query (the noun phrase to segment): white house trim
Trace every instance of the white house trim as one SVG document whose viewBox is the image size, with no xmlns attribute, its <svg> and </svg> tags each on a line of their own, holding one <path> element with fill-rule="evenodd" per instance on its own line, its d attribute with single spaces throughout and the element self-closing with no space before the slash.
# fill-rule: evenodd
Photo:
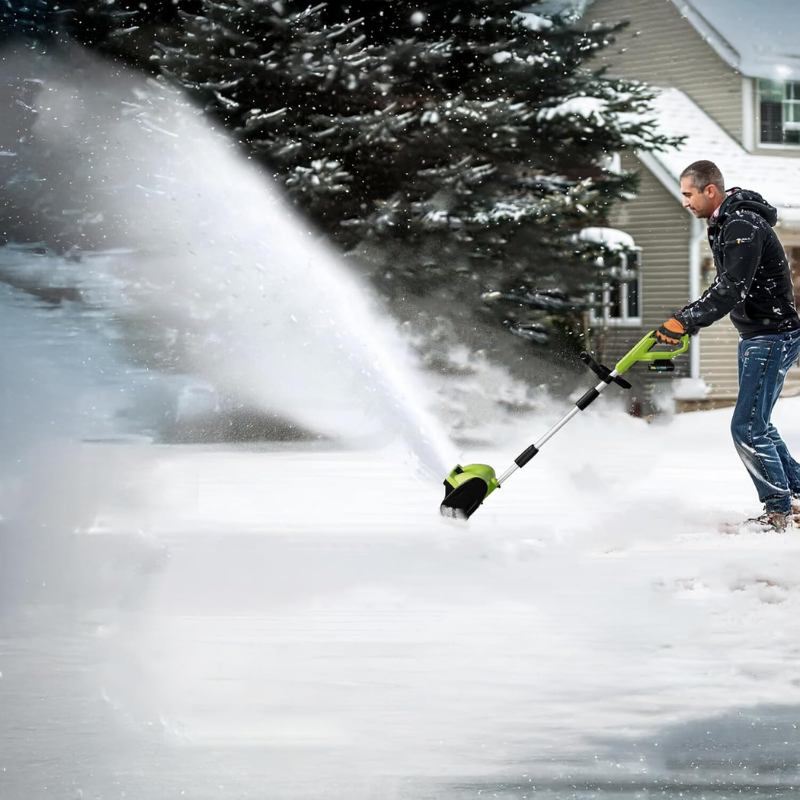
<svg viewBox="0 0 800 800">
<path fill-rule="evenodd" d="M 702 246 L 706 238 L 706 225 L 699 219 L 692 217 L 690 229 L 689 246 L 690 301 L 700 297 L 701 291 L 701 274 Z M 692 336 L 690 350 L 690 377 L 694 379 L 700 379 L 700 341 L 698 336 Z"/>
<path fill-rule="evenodd" d="M 742 80 L 742 143 L 745 149 L 751 152 L 756 148 L 756 116 L 755 93 L 754 87 L 755 79 L 743 75 Z"/>
</svg>

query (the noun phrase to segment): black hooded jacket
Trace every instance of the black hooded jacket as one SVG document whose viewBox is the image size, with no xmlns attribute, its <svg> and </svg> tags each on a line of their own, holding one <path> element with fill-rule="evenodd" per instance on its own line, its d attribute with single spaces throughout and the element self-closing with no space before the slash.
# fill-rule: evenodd
<svg viewBox="0 0 800 800">
<path fill-rule="evenodd" d="M 717 274 L 713 284 L 699 299 L 683 308 L 676 317 L 692 335 L 730 313 L 732 321 L 743 339 L 766 333 L 780 333 L 800 328 L 795 302 L 790 268 L 783 248 L 773 228 L 777 221 L 777 211 L 757 193 L 736 188 L 731 191 L 720 207 L 718 217 L 709 221 L 708 234 Z"/>
</svg>

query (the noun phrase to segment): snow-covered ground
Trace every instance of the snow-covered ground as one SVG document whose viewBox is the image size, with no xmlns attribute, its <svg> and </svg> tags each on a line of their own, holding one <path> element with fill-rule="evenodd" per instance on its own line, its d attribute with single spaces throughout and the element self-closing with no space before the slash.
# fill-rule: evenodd
<svg viewBox="0 0 800 800">
<path fill-rule="evenodd" d="M 318 443 L 187 446 L 157 444 L 160 421 L 175 417 L 194 379 L 180 372 L 168 375 L 127 357 L 132 344 L 161 335 L 158 326 L 138 328 L 132 340 L 112 303 L 87 304 L 50 295 L 73 286 L 61 268 L 43 296 L 0 286 L 0 369 L 3 405 L 0 436 L 0 798 L 147 798 L 409 798 L 524 797 L 773 796 L 800 781 L 800 661 L 800 531 L 780 536 L 721 535 L 719 523 L 757 513 L 756 497 L 729 441 L 727 410 L 646 421 L 626 417 L 614 389 L 565 428 L 464 526 L 439 517 L 443 477 L 398 443 L 380 450 L 355 450 Z M 441 423 L 476 442 L 457 457 L 504 468 L 569 407 L 539 398 L 526 416 L 498 418 L 499 403 L 470 396 L 485 386 L 477 373 L 459 380 L 469 424 Z M 787 440 L 800 450 L 800 398 L 780 402 L 776 419 Z M 506 396 L 499 372 L 486 375 L 497 398 Z"/>
<path fill-rule="evenodd" d="M 77 494 L 92 498 L 92 513 L 58 527 L 58 506 L 9 553 L 15 572 L 6 583 L 0 633 L 0 779 L 3 798 L 238 798 L 529 797 L 770 796 L 800 780 L 800 733 L 800 532 L 773 536 L 719 534 L 718 521 L 759 510 L 728 438 L 728 410 L 686 415 L 655 425 L 623 416 L 612 401 L 577 418 L 464 526 L 439 518 L 440 481 L 426 477 L 400 451 L 352 452 L 312 449 L 166 447 L 122 442 L 83 444 L 52 468 L 69 490 L 52 492 L 56 505 Z M 490 451 L 464 454 L 502 468 L 560 415 L 554 408 Z M 800 399 L 779 403 L 778 425 L 800 449 Z"/>
</svg>

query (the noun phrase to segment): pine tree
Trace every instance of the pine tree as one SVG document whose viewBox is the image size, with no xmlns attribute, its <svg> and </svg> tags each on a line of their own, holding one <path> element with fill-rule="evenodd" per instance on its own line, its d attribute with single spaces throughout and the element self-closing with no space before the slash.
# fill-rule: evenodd
<svg viewBox="0 0 800 800">
<path fill-rule="evenodd" d="M 611 28 L 575 29 L 565 17 L 546 18 L 527 13 L 531 0 L 466 0 L 438 2 L 424 9 L 406 0 L 357 0 L 313 6 L 292 0 L 204 0 L 201 14 L 184 14 L 185 29 L 177 45 L 161 49 L 162 71 L 189 89 L 211 113 L 222 119 L 258 159 L 271 166 L 294 200 L 343 250 L 369 253 L 376 282 L 391 296 L 437 292 L 480 308 L 484 299 L 511 298 L 497 312 L 513 324 L 527 320 L 516 309 L 536 309 L 544 319 L 581 307 L 569 297 L 584 296 L 596 280 L 597 245 L 576 243 L 575 233 L 584 227 L 605 224 L 612 204 L 636 185 L 632 177 L 605 168 L 606 156 L 631 149 L 652 150 L 673 144 L 657 134 L 646 114 L 651 95 L 645 87 L 589 69 L 591 56 L 609 42 Z M 544 337 L 535 325 L 527 329 L 534 339 Z"/>
<path fill-rule="evenodd" d="M 513 297 L 517 306 L 539 307 L 548 315 L 576 307 L 563 297 L 584 292 L 591 282 L 597 246 L 575 244 L 574 233 L 585 226 L 603 224 L 614 201 L 633 188 L 632 178 L 603 168 L 604 156 L 632 148 L 648 150 L 668 146 L 645 117 L 650 94 L 641 86 L 585 69 L 585 61 L 608 41 L 610 29 L 576 30 L 563 18 L 548 19 L 525 13 L 529 0 L 439 2 L 424 10 L 404 0 L 359 1 L 311 7 L 289 0 L 204 1 L 203 14 L 186 16 L 186 31 L 178 47 L 165 48 L 161 59 L 165 73 L 178 79 L 231 127 L 251 151 L 273 168 L 299 206 L 346 250 L 368 242 L 377 278 L 390 293 L 428 292 L 444 285 L 471 297 Z"/>
<path fill-rule="evenodd" d="M 423 8 L 406 0 L 352 0 L 309 7 L 298 0 L 193 0 L 142 4 L 134 0 L 80 0 L 66 8 L 43 0 L 22 4 L 7 0 L 0 8 L 5 31 L 48 39 L 66 32 L 112 56 L 147 65 L 154 37 L 161 41 L 157 65 L 230 127 L 255 157 L 269 165 L 295 201 L 343 250 L 369 256 L 375 280 L 390 297 L 433 292 L 483 308 L 486 301 L 496 304 L 499 316 L 537 341 L 547 337 L 538 326 L 519 326 L 532 318 L 552 318 L 579 308 L 580 301 L 599 279 L 595 265 L 604 253 L 596 244 L 576 243 L 574 234 L 583 227 L 606 223 L 611 205 L 636 186 L 632 176 L 605 169 L 604 157 L 632 148 L 647 150 L 669 146 L 647 119 L 649 93 L 643 86 L 591 71 L 591 56 L 608 42 L 613 29 L 577 30 L 565 17 L 545 18 L 528 13 L 531 0 L 443 0 Z"/>
<path fill-rule="evenodd" d="M 0 0 L 0 44 L 12 37 L 22 36 L 27 37 L 48 37 L 53 35 L 58 28 L 58 20 L 50 0 L 28 0 L 24 2 L 17 2 L 13 0 Z"/>
<path fill-rule="evenodd" d="M 199 0 L 78 0 L 64 5 L 54 0 L 0 0 L 0 44 L 14 38 L 49 43 L 69 38 L 115 59 L 119 59 L 145 69 L 152 68 L 151 58 L 157 37 L 162 41 L 171 40 L 173 33 L 180 29 L 180 13 L 197 13 L 202 8 Z"/>
</svg>

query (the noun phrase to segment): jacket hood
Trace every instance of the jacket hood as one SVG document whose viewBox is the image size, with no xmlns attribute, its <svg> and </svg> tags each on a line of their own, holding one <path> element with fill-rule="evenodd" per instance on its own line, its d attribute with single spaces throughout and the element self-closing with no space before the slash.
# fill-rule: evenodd
<svg viewBox="0 0 800 800">
<path fill-rule="evenodd" d="M 771 205 L 757 192 L 737 188 L 732 189 L 721 206 L 717 220 L 717 224 L 721 223 L 725 217 L 736 211 L 743 210 L 750 210 L 757 213 L 768 222 L 771 227 L 775 226 L 778 217 L 776 208 Z"/>
</svg>

